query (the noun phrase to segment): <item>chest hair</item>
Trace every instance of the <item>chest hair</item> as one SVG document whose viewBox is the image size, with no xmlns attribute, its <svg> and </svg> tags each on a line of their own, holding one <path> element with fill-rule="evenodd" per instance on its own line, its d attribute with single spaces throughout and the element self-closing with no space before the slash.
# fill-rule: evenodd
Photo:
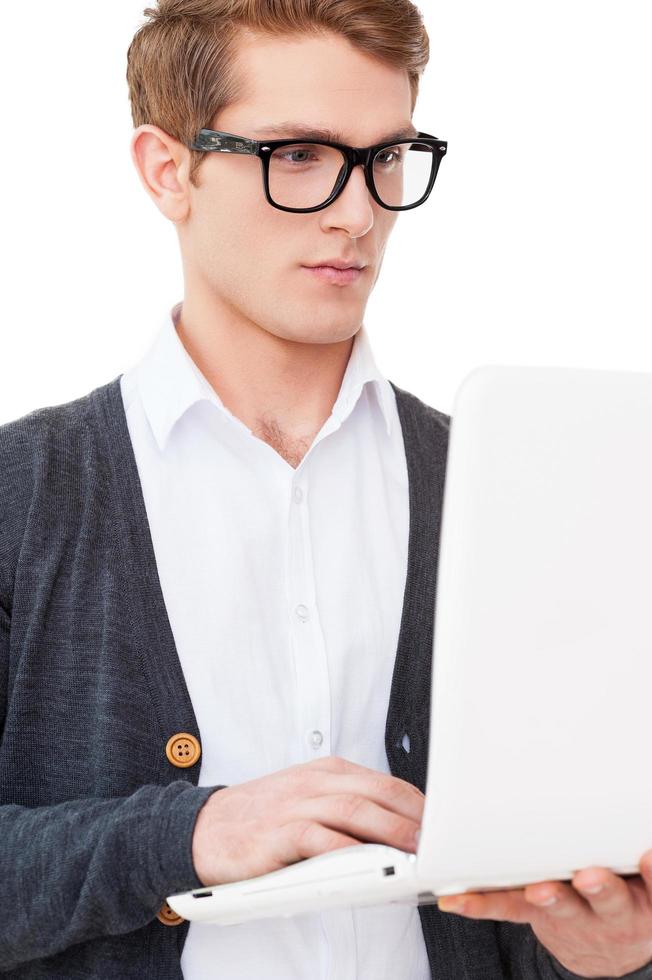
<svg viewBox="0 0 652 980">
<path fill-rule="evenodd" d="M 293 468 L 297 467 L 308 450 L 315 436 L 307 437 L 295 437 L 283 432 L 276 420 L 264 419 L 258 419 L 252 433 L 272 447 Z"/>
</svg>

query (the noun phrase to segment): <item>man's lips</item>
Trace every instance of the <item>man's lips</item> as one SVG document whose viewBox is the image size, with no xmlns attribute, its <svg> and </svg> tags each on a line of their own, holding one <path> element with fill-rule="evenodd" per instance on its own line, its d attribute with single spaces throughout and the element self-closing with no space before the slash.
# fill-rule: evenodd
<svg viewBox="0 0 652 980">
<path fill-rule="evenodd" d="M 321 260 L 316 263 L 304 264 L 308 267 L 314 268 L 319 267 L 330 267 L 342 270 L 350 268 L 360 269 L 365 267 L 365 264 L 356 257 L 351 256 L 350 260 L 342 257 L 334 257 L 330 259 Z"/>
<path fill-rule="evenodd" d="M 334 284 L 344 285 L 355 282 L 361 277 L 364 270 L 351 267 L 343 269 L 338 269 L 331 266 L 322 266 L 314 267 L 302 266 L 311 274 L 322 281 Z"/>
</svg>

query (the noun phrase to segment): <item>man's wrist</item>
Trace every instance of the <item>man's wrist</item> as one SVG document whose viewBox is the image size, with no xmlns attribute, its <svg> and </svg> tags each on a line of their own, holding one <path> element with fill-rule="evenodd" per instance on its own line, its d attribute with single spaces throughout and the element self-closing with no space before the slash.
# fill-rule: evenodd
<svg viewBox="0 0 652 980">
<path fill-rule="evenodd" d="M 542 946 L 542 948 L 547 956 L 556 975 L 562 980 L 652 980 L 652 959 L 637 969 L 623 974 L 609 974 L 598 977 L 588 978 L 586 974 L 582 974 L 574 972 L 565 967 L 549 950 Z"/>
</svg>

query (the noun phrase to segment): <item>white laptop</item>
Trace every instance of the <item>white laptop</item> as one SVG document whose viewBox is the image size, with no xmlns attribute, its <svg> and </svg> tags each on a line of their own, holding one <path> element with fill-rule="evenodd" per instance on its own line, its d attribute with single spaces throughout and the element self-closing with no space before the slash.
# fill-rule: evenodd
<svg viewBox="0 0 652 980">
<path fill-rule="evenodd" d="M 652 782 L 648 777 L 652 747 L 652 374 L 575 368 L 482 366 L 463 380 L 454 400 L 443 501 L 434 639 L 429 753 L 424 816 L 417 855 L 380 844 L 363 843 L 304 860 L 262 876 L 169 896 L 168 903 L 181 916 L 192 921 L 231 924 L 253 919 L 303 914 L 336 906 L 434 903 L 441 894 L 522 886 L 533 881 L 571 878 L 581 867 L 605 866 L 620 874 L 637 874 L 639 858 L 652 844 Z"/>
</svg>

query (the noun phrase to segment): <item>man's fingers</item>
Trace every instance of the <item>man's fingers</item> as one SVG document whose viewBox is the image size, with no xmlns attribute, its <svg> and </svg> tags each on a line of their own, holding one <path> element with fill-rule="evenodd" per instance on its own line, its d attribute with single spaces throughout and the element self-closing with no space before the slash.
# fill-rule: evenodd
<svg viewBox="0 0 652 980">
<path fill-rule="evenodd" d="M 583 897 L 595 913 L 601 917 L 606 918 L 614 925 L 629 923 L 636 910 L 633 895 L 628 884 L 623 878 L 604 868 L 584 869 L 576 874 L 573 879 L 573 886 Z"/>
<path fill-rule="evenodd" d="M 524 896 L 527 903 L 533 908 L 549 914 L 553 918 L 563 919 L 583 915 L 590 911 L 588 906 L 570 883 L 559 881 L 547 881 L 532 884 L 525 887 Z"/>
<path fill-rule="evenodd" d="M 370 800 L 364 795 L 344 793 L 343 794 L 323 795 L 299 801 L 292 809 L 292 813 L 298 818 L 320 823 L 337 831 L 352 835 L 362 842 L 382 843 L 413 853 L 416 849 L 414 835 L 419 826 L 419 822 L 392 811 Z"/>
<path fill-rule="evenodd" d="M 613 924 L 630 922 L 636 910 L 632 891 L 624 879 L 603 868 L 589 868 L 577 873 L 572 882 L 550 881 L 533 883 L 522 889 L 472 893 L 442 898 L 440 905 L 443 911 L 451 911 L 471 917 L 522 922 L 532 921 L 538 911 L 560 920 L 588 914 L 596 914 Z M 600 891 L 592 891 L 593 886 L 601 885 Z"/>
<path fill-rule="evenodd" d="M 529 922 L 533 916 L 533 909 L 524 899 L 523 889 L 512 889 L 487 892 L 473 892 L 441 897 L 438 903 L 441 910 L 447 912 L 452 912 L 479 919 L 491 919 L 511 921 L 517 923 Z"/>
<path fill-rule="evenodd" d="M 558 881 L 546 881 L 529 885 L 524 888 L 468 893 L 442 898 L 439 903 L 443 911 L 454 911 L 472 918 L 501 920 L 523 923 L 535 921 L 538 912 L 545 912 L 557 918 L 568 918 L 587 912 L 588 908 L 579 895 L 570 884 Z"/>
<path fill-rule="evenodd" d="M 362 796 L 385 808 L 420 824 L 423 816 L 425 798 L 419 790 L 411 784 L 392 775 L 358 766 L 358 771 L 341 771 L 325 767 L 321 769 L 312 765 L 293 772 L 296 788 L 300 789 L 302 796 L 310 798 L 320 796 L 348 794 Z"/>
</svg>

